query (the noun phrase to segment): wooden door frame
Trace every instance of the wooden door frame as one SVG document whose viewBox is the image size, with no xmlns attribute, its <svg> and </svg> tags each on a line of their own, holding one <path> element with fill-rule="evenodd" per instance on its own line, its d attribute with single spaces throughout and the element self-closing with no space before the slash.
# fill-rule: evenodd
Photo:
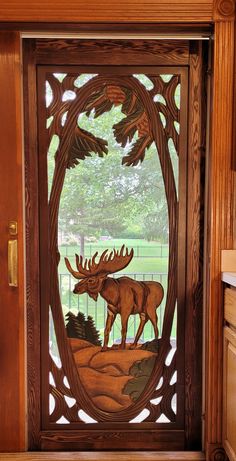
<svg viewBox="0 0 236 461">
<path fill-rule="evenodd" d="M 204 436 L 207 460 L 225 459 L 222 447 L 222 340 L 223 310 L 221 276 L 221 249 L 233 249 L 233 207 L 235 175 L 231 168 L 232 148 L 234 38 L 234 1 L 218 0 L 214 2 L 210 1 L 193 2 L 187 9 L 185 21 L 209 23 L 214 24 L 214 71 L 212 77 L 212 90 L 211 115 L 209 134 L 209 152 L 208 179 L 205 269 L 205 353 L 206 410 L 203 416 L 205 423 Z M 20 32 L 25 26 L 18 23 L 38 20 L 36 1 L 33 1 L 31 10 L 27 4 L 24 8 L 14 4 L 14 8 L 9 9 L 10 2 L 5 2 L 0 9 L 0 20 L 5 21 L 0 35 L 1 89 L 0 107 L 5 116 L 5 123 L 0 128 L 1 164 L 5 177 L 11 178 L 11 182 L 1 181 L 0 191 L 2 196 L 18 197 L 18 200 L 8 200 L 7 209 L 1 202 L 2 236 L 0 247 L 1 255 L 6 257 L 6 249 L 8 238 L 8 215 L 19 221 L 19 270 L 21 277 L 19 288 L 13 291 L 7 287 L 7 265 L 3 261 L 3 271 L 4 285 L 0 286 L 2 303 L 14 306 L 14 310 L 7 312 L 6 321 L 2 321 L 0 328 L 5 362 L 4 374 L 1 383 L 1 393 L 11 396 L 1 407 L 1 420 L 6 422 L 1 431 L 1 451 L 18 451 L 27 449 L 27 439 L 25 434 L 26 420 L 25 350 L 24 345 L 25 332 L 24 281 L 24 213 L 22 205 L 23 201 L 23 157 L 22 140 L 23 122 L 19 115 L 22 111 L 22 99 L 20 98 L 21 68 Z M 132 18 L 127 14 L 124 4 L 119 3 L 123 21 L 162 23 L 168 20 L 174 22 L 182 20 L 185 3 L 168 2 L 168 6 L 161 1 L 155 1 L 155 7 L 149 3 L 148 9 L 145 1 L 137 14 L 132 8 Z M 67 1 L 67 8 L 72 12 L 63 17 L 63 11 L 57 11 L 56 21 L 82 21 L 88 19 L 88 4 L 92 11 L 97 10 L 91 2 L 80 8 L 77 17 Z M 50 10 L 49 4 L 41 9 L 41 21 L 52 21 L 51 12 L 57 9 L 54 2 L 54 8 Z M 100 11 L 99 21 L 109 22 L 113 21 L 113 10 L 109 9 Z M 9 343 L 9 328 L 14 334 L 14 340 Z M 11 152 L 11 162 L 6 161 L 8 152 Z M 27 30 L 35 30 L 31 23 Z M 7 95 L 5 90 L 6 86 L 10 90 Z M 9 21 L 19 22 L 9 25 Z M 17 116 L 17 124 L 12 122 Z M 14 371 L 10 363 L 15 363 Z M 104 9 L 107 4 L 103 1 Z"/>
</svg>

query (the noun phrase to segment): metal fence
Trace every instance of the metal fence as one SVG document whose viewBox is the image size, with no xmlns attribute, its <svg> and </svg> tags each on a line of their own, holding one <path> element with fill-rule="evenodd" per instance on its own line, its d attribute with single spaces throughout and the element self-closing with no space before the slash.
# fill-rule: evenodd
<svg viewBox="0 0 236 461">
<path fill-rule="evenodd" d="M 168 258 L 169 250 L 169 244 L 163 244 L 154 246 L 150 245 L 144 246 L 135 245 L 131 245 L 134 250 L 134 257 L 139 258 Z M 117 246 L 108 244 L 104 246 L 92 244 L 86 244 L 84 251 L 84 256 L 89 259 L 96 252 L 100 253 L 106 249 L 112 251 Z M 61 256 L 74 256 L 75 251 L 73 246 L 69 246 L 63 245 L 65 246 L 60 246 L 60 250 Z M 120 246 L 116 248 L 120 250 Z"/>
<path fill-rule="evenodd" d="M 97 303 L 86 294 L 78 295 L 73 294 L 74 280 L 71 274 L 59 274 L 59 284 L 64 316 L 69 310 L 76 314 L 78 311 L 83 312 L 86 316 L 91 315 L 95 321 L 96 327 L 100 333 L 101 338 L 102 340 L 104 331 L 107 313 L 106 303 L 104 299 L 99 296 Z M 158 317 L 158 327 L 161 332 L 163 322 L 165 302 L 167 286 L 167 273 L 150 272 L 148 273 L 124 273 L 114 274 L 114 277 L 117 278 L 124 275 L 140 281 L 157 281 L 161 283 L 164 289 L 164 298 L 157 311 Z M 134 314 L 129 320 L 127 335 L 128 339 L 132 340 L 135 336 L 139 323 L 139 317 Z M 121 335 L 121 328 L 119 315 L 114 324 L 110 337 L 110 342 L 119 342 Z M 154 338 L 151 322 L 147 322 L 141 340 L 144 342 Z"/>
</svg>

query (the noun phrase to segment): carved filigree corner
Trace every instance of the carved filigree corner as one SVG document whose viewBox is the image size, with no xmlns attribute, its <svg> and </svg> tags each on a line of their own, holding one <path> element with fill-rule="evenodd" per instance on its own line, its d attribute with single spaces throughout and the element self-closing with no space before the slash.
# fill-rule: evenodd
<svg viewBox="0 0 236 461">
<path fill-rule="evenodd" d="M 214 449 L 213 449 L 210 454 L 209 460 L 212 461 L 228 461 L 228 458 L 225 451 L 222 447 L 218 447 Z"/>
<path fill-rule="evenodd" d="M 215 21 L 227 21 L 234 20 L 235 16 L 235 0 L 215 0 L 214 3 L 214 9 L 213 16 Z"/>
</svg>

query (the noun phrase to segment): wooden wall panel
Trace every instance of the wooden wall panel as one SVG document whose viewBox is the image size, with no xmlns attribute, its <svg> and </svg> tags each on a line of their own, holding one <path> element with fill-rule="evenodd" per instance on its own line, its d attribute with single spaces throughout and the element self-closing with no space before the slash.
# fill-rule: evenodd
<svg viewBox="0 0 236 461">
<path fill-rule="evenodd" d="M 232 211 L 233 201 L 233 173 L 231 167 L 232 141 L 232 115 L 233 93 L 233 68 L 234 46 L 234 20 L 225 22 L 216 22 L 215 27 L 214 54 L 214 70 L 212 84 L 211 131 L 210 140 L 211 144 L 208 179 L 208 207 L 206 268 L 207 272 L 205 288 L 206 311 L 206 446 L 208 457 L 213 460 L 224 454 L 218 450 L 222 439 L 222 373 L 223 351 L 223 297 L 221 277 L 221 249 L 232 249 L 233 239 L 233 215 Z"/>
<path fill-rule="evenodd" d="M 63 0 L 26 0 L 19 2 L 16 0 L 2 0 L 0 7 L 0 21 L 27 21 L 50 22 L 108 22 L 166 22 L 170 21 L 179 22 L 193 22 L 212 21 L 213 0 L 200 0 L 196 1 L 182 0 L 181 1 L 175 0 L 121 0 L 117 1 L 107 0 L 103 0 L 99 2 L 96 0 L 69 0 L 66 2 Z"/>
<path fill-rule="evenodd" d="M 235 52 L 234 57 L 234 104 L 233 125 L 233 149 L 232 164 L 234 171 L 234 208 L 233 212 L 234 220 L 234 226 L 233 233 L 234 237 L 233 248 L 236 249 L 236 31 L 235 34 L 235 38 L 234 42 L 235 46 L 234 51 Z"/>
<path fill-rule="evenodd" d="M 0 328 L 0 393 L 1 397 L 0 410 L 0 449 L 4 451 L 15 450 L 23 450 L 25 446 L 25 384 L 26 380 L 25 373 L 25 329 L 24 306 L 24 273 L 23 250 L 23 227 L 22 218 L 23 214 L 22 165 L 22 149 L 21 100 L 20 48 L 19 34 L 11 33 L 0 33 L 0 112 L 1 116 L 0 131 L 0 161 L 1 165 L 0 172 L 0 257 L 1 261 L 0 302 L 1 317 Z M 8 225 L 10 220 L 18 220 L 18 288 L 8 286 L 7 248 L 9 235 Z"/>
</svg>

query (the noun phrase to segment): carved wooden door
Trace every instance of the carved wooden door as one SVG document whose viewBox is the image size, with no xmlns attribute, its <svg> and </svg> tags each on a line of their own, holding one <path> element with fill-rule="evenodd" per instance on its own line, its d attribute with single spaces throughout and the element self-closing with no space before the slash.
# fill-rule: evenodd
<svg viewBox="0 0 236 461">
<path fill-rule="evenodd" d="M 30 447 L 48 450 L 105 449 L 146 449 L 176 450 L 200 448 L 201 430 L 201 226 L 201 165 L 203 157 L 200 110 L 202 69 L 201 46 L 184 41 L 148 41 L 38 40 L 25 43 L 25 88 L 27 96 L 26 125 L 26 157 L 28 288 L 29 376 Z M 141 273 L 136 269 L 146 262 L 151 261 L 151 270 Z M 165 271 L 156 270 L 161 258 L 165 259 Z M 136 239 L 127 239 L 132 227 Z M 109 175 L 105 176 L 106 162 L 110 162 Z M 151 260 L 158 248 L 162 253 Z M 127 270 L 132 262 L 132 274 Z"/>
</svg>

